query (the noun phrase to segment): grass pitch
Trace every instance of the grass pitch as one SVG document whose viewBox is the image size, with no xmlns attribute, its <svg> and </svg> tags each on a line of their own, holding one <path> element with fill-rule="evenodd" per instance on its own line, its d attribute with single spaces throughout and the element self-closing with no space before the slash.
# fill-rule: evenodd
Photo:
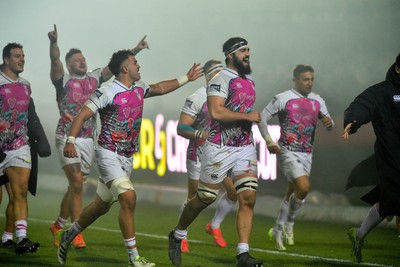
<svg viewBox="0 0 400 267">
<path fill-rule="evenodd" d="M 352 262 L 350 255 L 350 243 L 346 234 L 347 230 L 355 225 L 344 225 L 305 221 L 297 221 L 295 227 L 295 246 L 287 247 L 287 252 L 279 252 L 275 250 L 272 242 L 267 238 L 267 230 L 274 225 L 274 218 L 256 215 L 254 221 L 250 251 L 253 256 L 264 260 L 264 266 L 282 266 L 289 267 L 312 266 L 336 267 L 357 266 L 400 266 L 399 240 L 394 229 L 378 228 L 370 233 L 363 251 L 363 262 L 359 264 Z M 30 239 L 41 243 L 41 247 L 36 253 L 19 256 L 12 251 L 0 248 L 0 266 L 7 266 L 14 267 L 29 266 L 34 267 L 59 266 L 56 255 L 56 249 L 53 245 L 49 226 L 57 216 L 62 195 L 54 193 L 41 193 L 36 197 L 29 198 L 29 215 L 28 234 Z M 109 213 L 100 218 L 90 227 L 83 232 L 88 247 L 81 250 L 70 249 L 66 266 L 87 267 L 127 266 L 128 261 L 121 234 L 118 227 L 118 202 L 112 208 Z M 167 255 L 168 242 L 167 235 L 177 222 L 179 207 L 162 206 L 152 203 L 141 202 L 136 206 L 136 219 L 137 243 L 140 254 L 160 266 L 172 266 Z M 189 229 L 189 235 L 190 253 L 182 255 L 182 266 L 195 267 L 216 267 L 235 266 L 236 243 L 235 212 L 228 215 L 221 228 L 229 247 L 223 249 L 216 246 L 213 242 L 211 237 L 205 233 L 205 225 L 212 218 L 214 210 L 210 208 L 202 212 Z M 4 212 L 6 200 L 6 195 L 0 208 L 0 230 L 4 227 Z M 85 205 L 92 197 L 85 197 Z M 258 201 L 257 205 L 269 205 Z"/>
</svg>

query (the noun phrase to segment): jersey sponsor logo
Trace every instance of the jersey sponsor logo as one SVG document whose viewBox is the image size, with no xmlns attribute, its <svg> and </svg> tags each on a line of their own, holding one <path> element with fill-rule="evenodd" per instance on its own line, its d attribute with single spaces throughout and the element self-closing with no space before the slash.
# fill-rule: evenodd
<svg viewBox="0 0 400 267">
<path fill-rule="evenodd" d="M 237 82 L 236 85 L 237 88 L 243 88 L 243 85 L 239 82 Z"/>
<path fill-rule="evenodd" d="M 186 104 L 190 109 L 192 107 L 193 101 L 187 100 L 186 99 Z"/>
<path fill-rule="evenodd" d="M 96 90 L 95 93 L 97 98 L 99 98 L 103 95 L 102 94 L 100 91 Z"/>
<path fill-rule="evenodd" d="M 396 102 L 400 102 L 400 95 L 394 95 L 393 97 L 393 101 Z"/>
<path fill-rule="evenodd" d="M 214 90 L 220 92 L 220 89 L 221 85 L 213 84 L 212 83 L 209 87 L 210 90 Z"/>
</svg>

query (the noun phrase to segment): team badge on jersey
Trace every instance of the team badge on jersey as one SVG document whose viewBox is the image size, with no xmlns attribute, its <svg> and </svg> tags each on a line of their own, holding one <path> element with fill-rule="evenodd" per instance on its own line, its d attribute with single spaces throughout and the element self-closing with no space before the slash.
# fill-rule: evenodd
<svg viewBox="0 0 400 267">
<path fill-rule="evenodd" d="M 220 89 L 221 85 L 216 84 L 212 84 L 209 86 L 209 90 L 214 90 L 220 92 Z"/>
</svg>

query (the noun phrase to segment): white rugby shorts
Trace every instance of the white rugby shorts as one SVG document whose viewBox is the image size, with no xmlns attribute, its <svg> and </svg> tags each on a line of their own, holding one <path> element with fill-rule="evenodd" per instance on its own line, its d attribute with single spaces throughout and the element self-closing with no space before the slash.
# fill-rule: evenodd
<svg viewBox="0 0 400 267">
<path fill-rule="evenodd" d="M 30 148 L 27 144 L 15 150 L 7 151 L 6 152 L 6 157 L 3 162 L 0 163 L 0 176 L 4 175 L 6 167 L 18 167 L 31 169 L 31 157 Z"/>
<path fill-rule="evenodd" d="M 236 176 L 245 173 L 249 173 L 253 174 L 257 177 L 258 172 L 257 167 L 257 156 L 255 147 L 251 145 L 247 146 L 239 147 L 224 146 L 218 147 L 208 142 L 207 141 L 203 148 L 200 180 L 205 183 L 212 184 L 219 184 L 229 175 L 232 179 Z"/>
<path fill-rule="evenodd" d="M 112 181 L 116 179 L 121 177 L 125 177 L 125 176 L 129 178 L 131 174 L 133 166 L 133 157 L 127 157 L 119 155 L 114 152 L 99 146 L 95 148 L 95 153 L 100 176 L 104 183 L 107 184 Z"/>
<path fill-rule="evenodd" d="M 287 149 L 281 146 L 281 152 L 276 154 L 279 167 L 287 179 L 288 182 L 293 182 L 297 178 L 303 176 L 309 176 L 310 174 L 312 162 L 312 153 L 298 152 L 294 152 Z"/>
<path fill-rule="evenodd" d="M 89 138 L 76 138 L 75 143 L 75 148 L 79 157 L 71 158 L 65 157 L 63 152 L 67 137 L 61 136 L 56 136 L 56 148 L 58 153 L 59 159 L 60 164 L 62 168 L 67 165 L 76 163 L 80 163 L 80 167 L 82 172 L 86 175 L 90 173 L 93 160 L 94 150 L 94 143 L 93 139 Z"/>
</svg>

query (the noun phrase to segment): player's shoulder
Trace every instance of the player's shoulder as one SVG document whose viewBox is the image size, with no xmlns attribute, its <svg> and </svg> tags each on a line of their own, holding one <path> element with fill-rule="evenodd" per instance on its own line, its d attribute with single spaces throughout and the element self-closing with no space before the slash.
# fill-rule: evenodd
<svg viewBox="0 0 400 267">
<path fill-rule="evenodd" d="M 88 76 L 98 76 L 102 73 L 103 69 L 104 68 L 97 68 L 93 70 L 89 70 L 87 73 Z"/>
<path fill-rule="evenodd" d="M 308 96 L 308 98 L 317 100 L 322 101 L 323 101 L 323 99 L 321 95 L 317 93 L 313 92 L 310 92 Z"/>
<path fill-rule="evenodd" d="M 30 82 L 26 79 L 22 77 L 19 77 L 19 82 L 23 84 L 28 85 L 30 86 Z"/>
<path fill-rule="evenodd" d="M 206 90 L 207 90 L 206 86 L 201 86 L 203 87 L 198 88 L 195 92 L 188 96 L 188 99 L 193 99 L 206 97 L 207 93 L 206 95 Z"/>
<path fill-rule="evenodd" d="M 0 72 L 0 85 L 11 84 L 16 82 L 14 81 L 13 81 L 7 76 L 4 73 Z M 29 81 L 24 78 L 20 76 L 19 75 L 17 83 L 22 84 L 29 86 L 31 86 L 30 85 Z"/>
<path fill-rule="evenodd" d="M 104 94 L 109 95 L 113 94 L 121 88 L 122 88 L 122 85 L 121 85 L 117 82 L 114 79 L 114 81 L 103 83 L 96 91 L 102 92 Z"/>
<path fill-rule="evenodd" d="M 284 91 L 279 93 L 274 96 L 275 99 L 282 99 L 292 97 L 295 95 L 293 91 L 294 90 L 286 90 Z"/>
<path fill-rule="evenodd" d="M 200 88 L 199 88 L 193 93 L 186 98 L 186 103 L 191 103 L 191 107 L 193 104 L 200 105 L 201 105 L 206 101 L 207 97 L 206 87 L 204 86 Z"/>
<path fill-rule="evenodd" d="M 137 87 L 139 87 L 143 89 L 143 90 L 147 88 L 145 87 L 148 87 L 146 83 L 142 80 L 141 79 L 137 81 L 136 80 L 134 86 Z"/>
</svg>

